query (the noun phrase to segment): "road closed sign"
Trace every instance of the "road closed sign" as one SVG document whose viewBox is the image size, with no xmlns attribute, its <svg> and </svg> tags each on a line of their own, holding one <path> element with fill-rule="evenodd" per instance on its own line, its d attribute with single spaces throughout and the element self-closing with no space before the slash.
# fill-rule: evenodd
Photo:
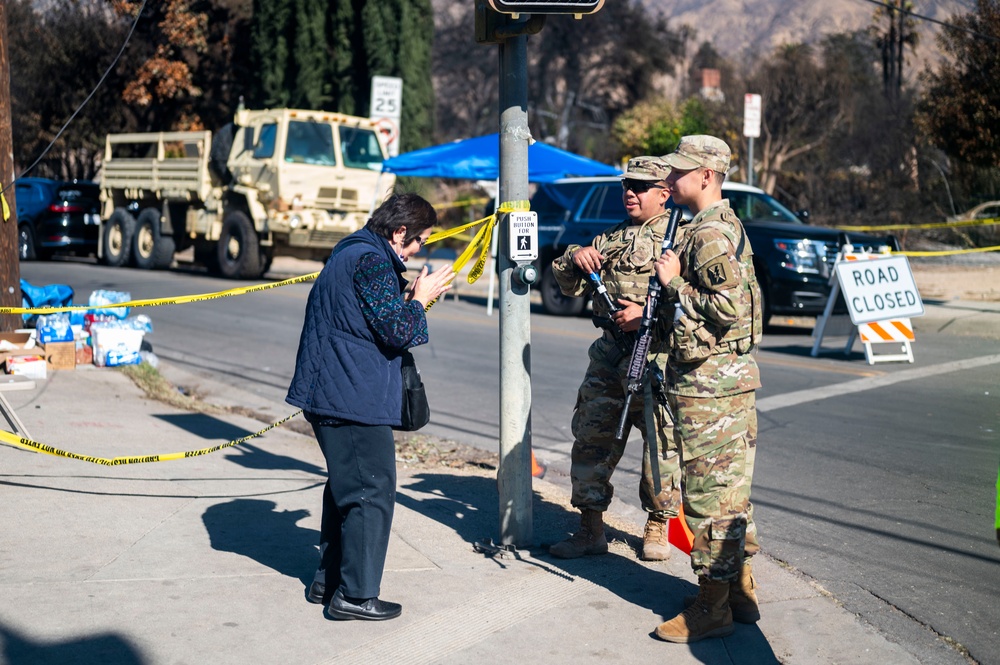
<svg viewBox="0 0 1000 665">
<path fill-rule="evenodd" d="M 924 315 L 924 308 L 907 260 L 906 256 L 891 256 L 881 257 L 873 256 L 867 259 L 840 262 L 836 266 L 838 280 L 853 323 L 858 324 Z"/>
</svg>

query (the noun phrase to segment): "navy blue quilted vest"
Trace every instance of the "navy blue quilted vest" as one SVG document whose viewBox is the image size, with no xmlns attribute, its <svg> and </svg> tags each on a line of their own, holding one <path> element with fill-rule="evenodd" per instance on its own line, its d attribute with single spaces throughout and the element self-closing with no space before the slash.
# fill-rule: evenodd
<svg viewBox="0 0 1000 665">
<path fill-rule="evenodd" d="M 402 277 L 405 267 L 384 238 L 364 228 L 343 239 L 335 248 L 310 292 L 296 360 L 295 372 L 286 398 L 287 402 L 310 413 L 370 425 L 400 425 L 402 384 L 400 350 L 385 348 L 376 341 L 365 320 L 354 289 L 354 271 L 360 255 L 372 252 L 384 257 L 399 275 L 401 292 L 405 282 Z"/>
</svg>

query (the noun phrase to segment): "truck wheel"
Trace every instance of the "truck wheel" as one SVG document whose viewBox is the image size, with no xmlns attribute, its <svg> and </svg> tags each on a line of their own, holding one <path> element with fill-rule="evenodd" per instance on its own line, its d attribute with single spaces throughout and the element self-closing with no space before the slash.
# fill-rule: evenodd
<svg viewBox="0 0 1000 665">
<path fill-rule="evenodd" d="M 160 211 L 155 208 L 146 208 L 138 217 L 132 245 L 132 254 L 137 267 L 143 269 L 166 269 L 171 265 L 176 246 L 173 237 L 161 235 Z"/>
<path fill-rule="evenodd" d="M 582 297 L 570 297 L 563 294 L 555 280 L 551 267 L 547 266 L 543 271 L 539 287 L 544 311 L 549 314 L 560 316 L 576 316 L 581 314 L 586 306 L 586 299 Z"/>
<path fill-rule="evenodd" d="M 118 207 L 104 226 L 103 249 L 103 262 L 107 265 L 117 267 L 128 265 L 131 253 L 132 239 L 135 231 L 136 221 L 134 217 L 124 209 Z"/>
<path fill-rule="evenodd" d="M 233 279 L 253 279 L 261 276 L 259 239 L 253 226 L 246 214 L 239 211 L 229 213 L 224 219 L 217 245 L 216 258 L 220 275 Z"/>
<path fill-rule="evenodd" d="M 29 223 L 19 224 L 18 231 L 18 256 L 21 261 L 31 261 L 36 259 L 35 234 L 31 224 Z"/>
</svg>

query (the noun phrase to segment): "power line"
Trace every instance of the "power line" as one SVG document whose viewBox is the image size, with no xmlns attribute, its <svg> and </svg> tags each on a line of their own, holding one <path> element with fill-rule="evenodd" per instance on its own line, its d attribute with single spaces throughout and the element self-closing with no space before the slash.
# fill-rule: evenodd
<svg viewBox="0 0 1000 665">
<path fill-rule="evenodd" d="M 905 14 L 917 19 L 937 24 L 950 29 L 962 31 L 983 39 L 1000 43 L 1000 38 L 985 34 L 974 30 L 936 19 L 907 10 L 899 6 L 892 5 L 878 0 L 863 0 L 863 1 Z"/>
<path fill-rule="evenodd" d="M 44 157 L 51 149 L 78 114 L 91 99 L 104 82 L 107 77 L 119 61 L 123 54 L 136 28 L 139 19 L 145 7 L 147 0 L 143 0 L 130 29 L 117 55 L 85 100 L 77 107 L 52 140 L 31 165 L 25 169 L 9 184 L 1 189 L 0 193 L 4 192 L 19 179 L 31 171 Z"/>
</svg>

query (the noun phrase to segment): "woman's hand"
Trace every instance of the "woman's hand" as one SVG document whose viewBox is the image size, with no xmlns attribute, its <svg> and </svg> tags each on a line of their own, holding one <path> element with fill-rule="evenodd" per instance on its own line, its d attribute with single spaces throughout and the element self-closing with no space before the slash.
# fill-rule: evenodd
<svg viewBox="0 0 1000 665">
<path fill-rule="evenodd" d="M 419 301 L 424 308 L 430 302 L 449 290 L 456 275 L 450 263 L 431 273 L 425 264 L 420 273 L 410 286 L 410 300 Z"/>
</svg>

